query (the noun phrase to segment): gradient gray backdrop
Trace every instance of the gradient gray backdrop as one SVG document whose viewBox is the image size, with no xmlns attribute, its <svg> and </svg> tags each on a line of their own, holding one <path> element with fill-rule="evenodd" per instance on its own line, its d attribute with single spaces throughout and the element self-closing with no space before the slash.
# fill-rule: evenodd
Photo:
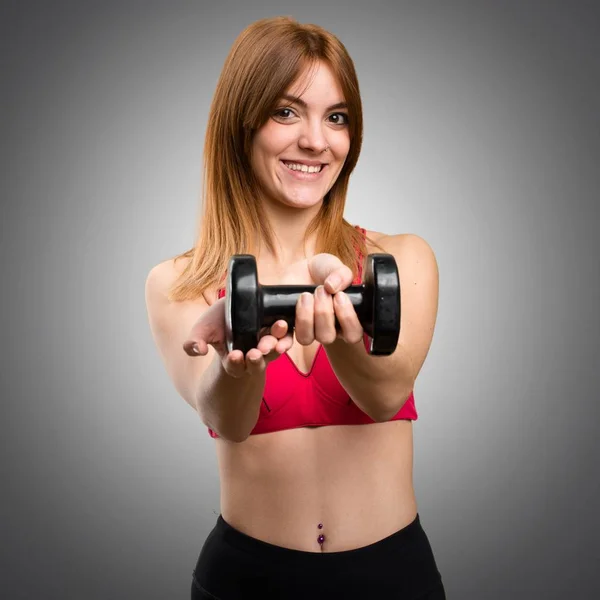
<svg viewBox="0 0 600 600">
<path fill-rule="evenodd" d="M 152 266 L 192 244 L 200 192 L 202 152 L 208 109 L 224 59 L 236 36 L 253 20 L 285 13 L 324 26 L 339 36 L 355 60 L 364 101 L 365 135 L 363 151 L 350 186 L 347 220 L 384 233 L 414 232 L 425 238 L 436 252 L 440 270 L 439 318 L 431 350 L 416 386 L 415 483 L 419 509 L 451 599 L 589 599 L 598 597 L 599 536 L 598 397 L 600 276 L 598 243 L 600 170 L 600 22 L 593 2 L 368 2 L 363 9 L 330 2 L 219 2 L 3 2 L 0 15 L 2 64 L 2 385 L 0 590 L 6 599 L 186 599 L 197 555 L 219 512 L 219 496 L 214 441 L 169 380 L 151 338 L 144 302 L 144 279 Z"/>
</svg>

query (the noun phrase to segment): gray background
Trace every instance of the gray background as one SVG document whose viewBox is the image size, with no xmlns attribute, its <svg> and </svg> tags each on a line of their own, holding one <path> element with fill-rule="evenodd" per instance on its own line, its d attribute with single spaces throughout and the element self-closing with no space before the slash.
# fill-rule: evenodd
<svg viewBox="0 0 600 600">
<path fill-rule="evenodd" d="M 329 2 L 3 2 L 1 11 L 2 111 L 2 372 L 0 586 L 6 599 L 185 599 L 198 553 L 218 514 L 219 492 L 213 440 L 168 379 L 150 335 L 144 303 L 144 279 L 152 266 L 192 244 L 200 191 L 202 151 L 208 109 L 225 56 L 237 35 L 253 20 L 282 13 L 322 25 L 340 37 L 356 63 L 364 101 L 366 141 L 351 184 L 346 216 L 350 222 L 387 233 L 416 232 L 435 249 L 440 269 L 440 308 L 433 344 L 415 389 L 419 418 L 415 425 L 415 486 L 423 525 L 429 535 L 450 599 L 553 599 L 598 597 L 599 529 L 598 436 L 599 279 L 600 97 L 600 23 L 594 2 L 369 2 L 366 9 Z"/>
</svg>

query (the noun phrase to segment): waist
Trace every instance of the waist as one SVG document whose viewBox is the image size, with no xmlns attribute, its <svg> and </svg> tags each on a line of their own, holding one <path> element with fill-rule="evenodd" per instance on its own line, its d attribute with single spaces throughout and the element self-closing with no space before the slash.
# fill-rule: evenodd
<svg viewBox="0 0 600 600">
<path fill-rule="evenodd" d="M 412 425 L 409 420 L 364 425 L 304 428 L 252 436 L 240 444 L 218 443 L 217 448 L 221 477 L 221 513 L 226 522 L 239 531 L 259 540 L 282 547 L 312 552 L 333 552 L 355 549 L 378 541 L 412 522 L 417 514 L 412 478 Z"/>
</svg>

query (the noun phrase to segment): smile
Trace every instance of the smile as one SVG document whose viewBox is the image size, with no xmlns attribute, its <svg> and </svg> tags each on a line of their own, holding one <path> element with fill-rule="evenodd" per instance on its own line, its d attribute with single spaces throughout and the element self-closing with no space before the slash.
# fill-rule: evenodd
<svg viewBox="0 0 600 600">
<path fill-rule="evenodd" d="M 323 164 L 319 167 L 308 167 L 305 165 L 301 165 L 297 163 L 287 163 L 280 161 L 283 166 L 285 171 L 291 176 L 300 180 L 308 180 L 310 181 L 318 179 L 326 169 L 328 165 Z M 314 170 L 318 168 L 318 172 Z"/>
</svg>

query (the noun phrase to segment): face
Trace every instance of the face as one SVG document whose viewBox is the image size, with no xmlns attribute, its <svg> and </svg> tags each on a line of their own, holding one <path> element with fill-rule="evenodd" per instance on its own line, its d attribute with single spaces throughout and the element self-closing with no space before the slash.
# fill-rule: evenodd
<svg viewBox="0 0 600 600">
<path fill-rule="evenodd" d="M 268 200 L 279 202 L 296 208 L 307 208 L 319 204 L 335 182 L 343 166 L 350 147 L 348 116 L 345 106 L 343 94 L 333 74 L 326 64 L 319 62 L 312 73 L 306 72 L 284 93 L 291 98 L 282 97 L 276 109 L 265 125 L 257 132 L 253 141 L 252 166 L 260 182 Z M 306 165 L 320 165 L 320 171 L 316 173 L 306 172 Z M 312 75 L 312 80 L 309 87 L 299 96 Z"/>
</svg>

